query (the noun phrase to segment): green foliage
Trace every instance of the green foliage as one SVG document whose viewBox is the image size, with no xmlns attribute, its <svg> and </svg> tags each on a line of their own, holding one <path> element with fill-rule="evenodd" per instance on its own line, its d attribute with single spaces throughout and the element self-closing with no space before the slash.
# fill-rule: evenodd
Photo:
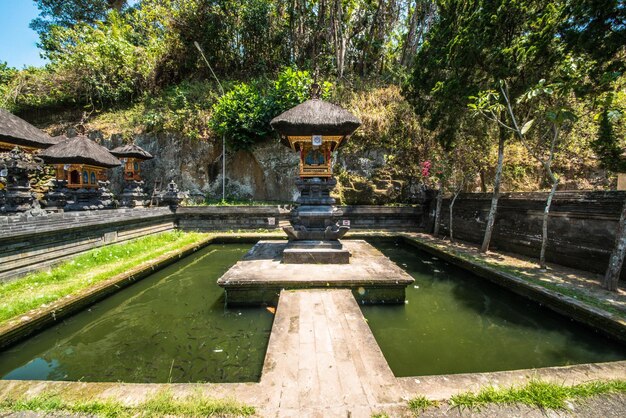
<svg viewBox="0 0 626 418">
<path fill-rule="evenodd" d="M 479 91 L 494 90 L 499 80 L 507 81 L 513 101 L 534 84 L 562 58 L 556 35 L 561 11 L 559 2 L 507 0 L 485 1 L 471 2 L 445 1 L 441 3 L 438 20 L 428 35 L 427 41 L 418 53 L 411 78 L 405 89 L 406 96 L 414 105 L 418 114 L 426 117 L 427 127 L 437 133 L 439 142 L 448 149 L 460 134 L 459 129 L 463 117 L 467 115 L 467 105 L 471 97 L 477 97 Z M 493 94 L 485 98 L 489 100 L 498 99 Z"/>
<path fill-rule="evenodd" d="M 206 138 L 209 136 L 208 129 L 208 124 L 211 108 L 218 98 L 214 86 L 205 82 L 197 82 L 183 81 L 182 83 L 164 89 L 157 95 L 148 95 L 142 103 L 144 111 L 138 118 L 137 123 L 144 125 L 149 132 L 176 132 L 192 139 Z"/>
<path fill-rule="evenodd" d="M 0 401 L 0 411 L 14 412 L 22 412 L 29 411 L 56 414 L 60 413 L 79 414 L 85 414 L 98 417 L 140 417 L 144 418 L 168 416 L 187 417 L 211 416 L 228 417 L 250 416 L 255 414 L 255 408 L 230 399 L 216 399 L 207 397 L 198 392 L 179 399 L 174 397 L 170 391 L 162 390 L 151 396 L 144 402 L 134 406 L 128 406 L 118 401 L 112 400 L 79 400 L 69 401 L 54 393 L 45 393 L 30 397 L 25 397 L 16 399 L 10 398 Z"/>
<path fill-rule="evenodd" d="M 439 403 L 437 401 L 431 400 L 425 397 L 420 395 L 408 401 L 408 406 L 411 411 L 415 414 L 419 414 L 423 412 L 427 409 L 433 407 L 437 407 Z"/>
<path fill-rule="evenodd" d="M 291 67 L 285 67 L 279 74 L 268 94 L 268 111 L 270 119 L 287 110 L 309 99 L 310 97 L 310 88 L 314 81 L 312 77 L 308 71 L 301 71 Z M 332 90 L 332 84 L 326 81 L 321 84 L 322 92 L 322 99 L 328 100 Z"/>
<path fill-rule="evenodd" d="M 103 21 L 106 17 L 107 11 L 114 9 L 121 10 L 127 2 L 124 0 L 90 0 L 86 2 L 83 0 L 34 0 L 40 13 L 38 17 L 31 22 L 30 27 L 41 35 L 42 45 L 45 49 L 47 45 L 46 40 L 48 34 L 54 26 L 70 28 L 80 23 L 85 23 L 92 24 L 98 21 Z"/>
<path fill-rule="evenodd" d="M 569 386 L 537 380 L 532 380 L 523 386 L 500 389 L 491 386 L 481 389 L 478 393 L 468 392 L 452 396 L 450 401 L 453 406 L 464 408 L 479 408 L 489 404 L 511 404 L 520 403 L 529 406 L 550 409 L 565 409 L 567 400 L 576 400 L 609 393 L 626 393 L 626 381 L 622 380 L 597 381 Z"/>
<path fill-rule="evenodd" d="M 613 126 L 613 122 L 617 120 L 619 116 L 615 113 L 611 113 L 607 108 L 598 116 L 599 127 L 597 137 L 591 144 L 600 161 L 601 166 L 606 169 L 615 172 L 626 172 L 626 164 L 621 157 L 623 151 L 618 144 L 618 140 L 614 132 Z"/>
<path fill-rule="evenodd" d="M 231 149 L 249 149 L 258 140 L 264 138 L 269 131 L 265 110 L 265 102 L 257 89 L 246 83 L 238 83 L 230 91 L 220 98 L 214 106 L 211 118 L 211 127 L 216 134 L 226 136 Z"/>
<path fill-rule="evenodd" d="M 17 74 L 19 72 L 14 68 L 9 67 L 6 62 L 0 62 L 0 86 L 8 84 Z"/>
<path fill-rule="evenodd" d="M 160 51 L 160 43 L 149 38 L 142 44 L 136 44 L 135 28 L 117 12 L 110 12 L 106 23 L 99 21 L 96 25 L 78 24 L 72 28 L 53 27 L 50 33 L 51 42 L 55 44 L 54 50 L 47 54 L 54 72 L 71 75 L 70 81 L 74 90 L 74 97 L 78 102 L 98 105 L 125 102 L 132 98 L 147 86 L 151 75 L 151 64 Z"/>
<path fill-rule="evenodd" d="M 621 0 L 596 0 L 592 1 L 566 1 L 563 18 L 560 24 L 560 32 L 567 50 L 581 58 L 579 62 L 585 69 L 590 77 L 580 79 L 581 82 L 577 89 L 579 93 L 594 94 L 611 89 L 611 84 L 617 77 L 623 73 L 626 67 L 624 59 L 624 46 L 626 35 L 626 8 Z"/>
<path fill-rule="evenodd" d="M 8 66 L 6 62 L 0 62 L 0 99 L 6 95 L 8 91 L 9 87 L 8 86 L 17 75 L 19 74 L 17 70 Z M 2 102 L 0 100 L 0 107 L 2 106 Z"/>
<path fill-rule="evenodd" d="M 301 71 L 288 67 L 278 74 L 277 80 L 268 88 L 263 86 L 261 80 L 254 84 L 242 83 L 237 83 L 225 95 L 221 97 L 213 107 L 211 119 L 211 126 L 214 132 L 219 135 L 225 135 L 232 150 L 250 149 L 256 142 L 265 138 L 272 131 L 269 123 L 273 117 L 302 102 L 310 97 L 310 87 L 313 81 L 308 71 Z M 331 83 L 323 83 L 322 97 L 329 97 Z"/>
</svg>

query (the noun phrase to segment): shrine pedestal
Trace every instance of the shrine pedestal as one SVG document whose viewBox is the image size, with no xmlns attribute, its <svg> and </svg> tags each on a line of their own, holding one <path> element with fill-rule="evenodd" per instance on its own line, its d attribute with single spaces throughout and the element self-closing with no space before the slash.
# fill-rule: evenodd
<svg viewBox="0 0 626 418">
<path fill-rule="evenodd" d="M 238 262 L 217 281 L 218 285 L 225 289 L 227 305 L 256 305 L 276 303 L 281 289 L 338 288 L 350 288 L 358 302 L 363 304 L 380 303 L 405 303 L 405 287 L 412 284 L 414 279 L 370 244 L 361 240 L 344 240 L 342 249 L 351 254 L 350 264 L 312 264 L 302 263 L 294 264 L 285 262 L 286 250 L 290 244 L 283 241 L 260 241 Z M 333 244 L 321 243 L 322 247 Z"/>
<path fill-rule="evenodd" d="M 283 228 L 289 239 L 289 243 L 283 252 L 283 263 L 288 264 L 348 264 L 350 260 L 350 251 L 344 247 L 339 239 L 343 237 L 350 228 L 346 226 L 339 226 L 338 221 L 343 214 L 341 210 L 334 206 L 335 199 L 330 196 L 330 192 L 336 185 L 336 181 L 333 177 L 325 179 L 315 178 L 297 179 L 296 184 L 300 192 L 300 197 L 296 200 L 296 205 L 291 214 L 291 225 Z"/>
<path fill-rule="evenodd" d="M 304 240 L 302 241 L 290 241 L 283 252 L 283 263 L 288 264 L 348 264 L 350 261 L 350 252 L 343 246 L 341 242 L 337 240 L 331 241 L 324 241 Z"/>
</svg>

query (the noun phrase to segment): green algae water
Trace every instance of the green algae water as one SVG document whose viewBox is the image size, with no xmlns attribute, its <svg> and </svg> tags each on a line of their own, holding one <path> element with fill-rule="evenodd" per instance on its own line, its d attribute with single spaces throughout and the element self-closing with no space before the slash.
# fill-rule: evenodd
<svg viewBox="0 0 626 418">
<path fill-rule="evenodd" d="M 216 285 L 216 280 L 246 253 L 251 245 L 222 245 L 211 245 L 90 307 L 84 311 L 0 354 L 0 375 L 4 379 L 20 379 L 82 381 L 113 381 L 163 383 L 168 382 L 229 382 L 258 381 L 260 375 L 274 316 L 264 308 L 244 309 L 225 309 L 223 290 Z"/>
<path fill-rule="evenodd" d="M 620 360 L 626 359 L 625 347 L 540 305 L 409 246 L 387 241 L 371 241 L 374 245 L 393 261 L 414 277 L 415 283 L 407 288 L 406 305 L 386 306 L 362 306 L 362 310 L 383 353 L 396 377 L 510 370 Z"/>
</svg>

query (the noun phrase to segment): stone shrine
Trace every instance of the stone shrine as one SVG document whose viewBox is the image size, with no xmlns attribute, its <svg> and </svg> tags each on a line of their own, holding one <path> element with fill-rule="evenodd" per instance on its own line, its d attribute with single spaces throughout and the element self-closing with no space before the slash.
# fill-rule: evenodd
<svg viewBox="0 0 626 418">
<path fill-rule="evenodd" d="M 335 205 L 335 199 L 329 195 L 337 184 L 332 175 L 332 165 L 333 154 L 342 146 L 361 123 L 357 117 L 340 107 L 320 99 L 320 86 L 313 83 L 311 99 L 283 113 L 272 120 L 271 125 L 280 135 L 281 142 L 300 154 L 299 177 L 295 182 L 300 194 L 291 213 L 290 225 L 283 228 L 289 239 L 289 243 L 283 254 L 283 262 L 287 264 L 299 263 L 332 264 L 342 264 L 349 263 L 350 252 L 339 241 L 348 231 L 350 227 L 338 224 L 339 218 L 344 214 Z"/>
</svg>

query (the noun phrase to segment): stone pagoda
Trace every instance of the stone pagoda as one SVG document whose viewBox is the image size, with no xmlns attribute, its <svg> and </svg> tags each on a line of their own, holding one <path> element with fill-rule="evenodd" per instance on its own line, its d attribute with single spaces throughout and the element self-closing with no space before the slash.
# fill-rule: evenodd
<svg viewBox="0 0 626 418">
<path fill-rule="evenodd" d="M 108 188 L 109 184 L 107 169 L 120 166 L 121 162 L 104 147 L 96 143 L 84 135 L 80 135 L 62 141 L 39 154 L 45 163 L 55 166 L 56 180 L 54 187 L 48 194 L 48 206 L 68 210 L 91 210 L 109 208 L 114 207 L 114 199 Z"/>
<path fill-rule="evenodd" d="M 283 255 L 283 263 L 302 263 L 343 264 L 348 263 L 350 255 L 339 240 L 349 231 L 349 226 L 339 225 L 339 218 L 343 215 L 342 211 L 335 207 L 335 199 L 329 195 L 337 184 L 332 174 L 332 164 L 333 153 L 338 150 L 361 124 L 360 120 L 353 114 L 340 107 L 320 99 L 320 85 L 314 84 L 311 89 L 313 95 L 311 99 L 277 116 L 271 121 L 271 125 L 280 135 L 281 142 L 299 154 L 299 176 L 296 180 L 296 186 L 301 193 L 291 214 L 290 225 L 283 228 L 290 241 Z"/>
<path fill-rule="evenodd" d="M 123 192 L 120 196 L 120 205 L 126 207 L 144 207 L 148 202 L 148 195 L 145 193 L 144 182 L 141 177 L 141 162 L 152 159 L 152 155 L 136 144 L 132 143 L 117 147 L 109 152 L 121 160 L 124 164 L 124 188 Z"/>
</svg>

